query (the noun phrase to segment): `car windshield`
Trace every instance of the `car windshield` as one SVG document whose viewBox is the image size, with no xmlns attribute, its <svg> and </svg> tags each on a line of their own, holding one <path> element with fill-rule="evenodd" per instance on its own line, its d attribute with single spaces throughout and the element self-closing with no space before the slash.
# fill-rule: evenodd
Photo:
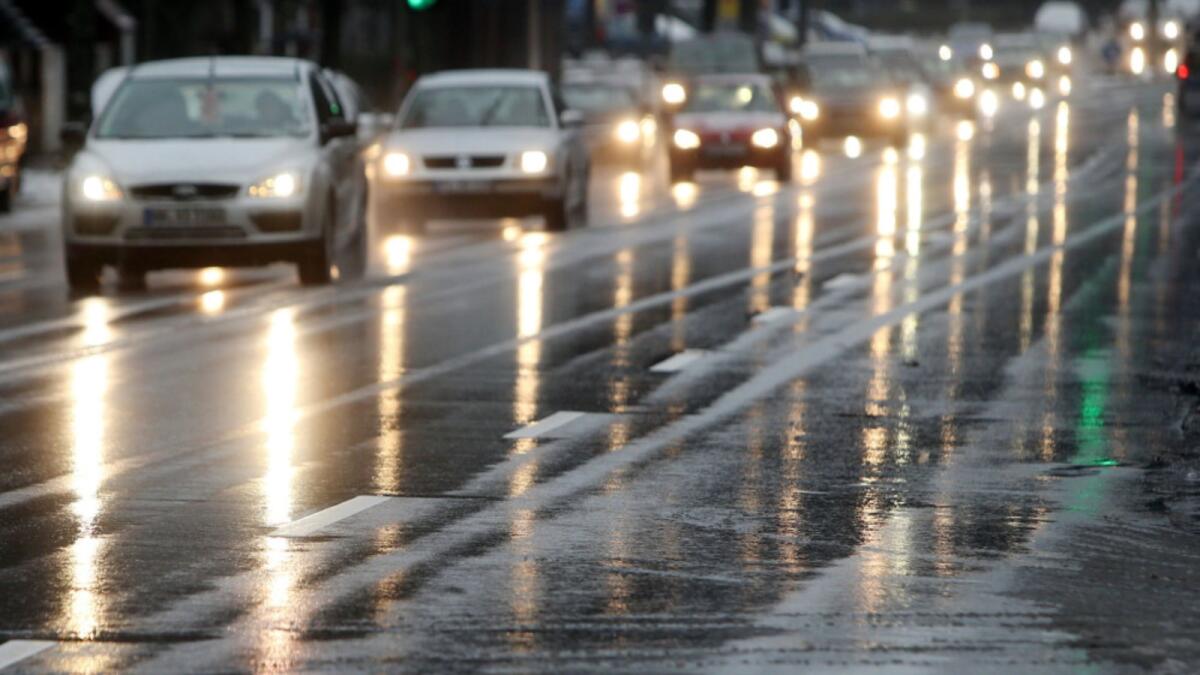
<svg viewBox="0 0 1200 675">
<path fill-rule="evenodd" d="M 913 56 L 910 52 L 897 50 L 878 52 L 878 59 L 893 80 L 902 83 L 915 83 L 924 79 L 924 74 Z"/>
<path fill-rule="evenodd" d="M 753 42 L 739 39 L 706 39 L 678 43 L 672 49 L 670 56 L 669 71 L 684 74 L 727 73 L 753 73 L 759 70 L 756 52 Z"/>
<path fill-rule="evenodd" d="M 760 84 L 736 83 L 721 84 L 701 83 L 693 89 L 683 110 L 687 112 L 777 112 L 778 102 L 770 89 Z"/>
<path fill-rule="evenodd" d="M 429 87 L 416 91 L 403 119 L 402 128 L 473 127 L 550 127 L 551 123 L 541 89 L 533 86 L 481 86 Z"/>
<path fill-rule="evenodd" d="M 821 58 L 808 61 L 808 67 L 813 85 L 821 88 L 840 89 L 853 89 L 876 86 L 881 83 L 881 75 L 861 58 Z"/>
<path fill-rule="evenodd" d="M 563 97 L 568 107 L 589 113 L 602 113 L 628 110 L 638 105 L 630 89 L 619 87 L 580 84 L 563 86 Z"/>
<path fill-rule="evenodd" d="M 284 78 L 262 79 L 219 78 L 161 79 L 129 79 L 118 90 L 102 115 L 97 132 L 97 138 L 158 139 L 170 138 L 241 137 L 298 137 L 307 135 L 312 127 L 309 109 L 297 80 Z"/>
</svg>

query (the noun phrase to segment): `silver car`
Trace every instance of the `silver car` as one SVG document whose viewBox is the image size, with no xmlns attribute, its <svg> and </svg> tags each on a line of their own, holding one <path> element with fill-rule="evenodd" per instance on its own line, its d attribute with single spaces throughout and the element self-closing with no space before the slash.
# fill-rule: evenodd
<svg viewBox="0 0 1200 675">
<path fill-rule="evenodd" d="M 82 145 L 64 176 L 62 219 L 68 282 L 76 290 L 95 288 L 104 265 L 117 266 L 123 285 L 142 284 L 146 271 L 174 267 L 258 265 L 281 261 L 297 263 L 303 284 L 328 283 L 334 254 L 343 245 L 362 236 L 365 220 L 366 182 L 353 121 L 347 118 L 337 93 L 315 64 L 297 59 L 257 57 L 211 57 L 143 63 L 123 73 L 88 132 L 66 140 Z"/>
<path fill-rule="evenodd" d="M 374 187 L 382 209 L 381 220 L 398 222 L 418 231 L 429 218 L 486 218 L 543 215 L 548 230 L 556 231 L 585 224 L 590 160 L 581 132 L 583 117 L 578 111 L 566 110 L 545 73 L 520 70 L 463 70 L 421 77 L 402 104 L 392 132 L 385 139 L 372 174 L 377 178 Z"/>
</svg>

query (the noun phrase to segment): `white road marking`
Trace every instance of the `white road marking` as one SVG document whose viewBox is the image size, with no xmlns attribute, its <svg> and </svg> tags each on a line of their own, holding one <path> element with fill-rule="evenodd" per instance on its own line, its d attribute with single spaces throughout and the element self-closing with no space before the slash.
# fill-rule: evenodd
<svg viewBox="0 0 1200 675">
<path fill-rule="evenodd" d="M 29 640 L 11 640 L 0 645 L 0 671 L 21 661 L 36 655 L 56 645 L 56 643 L 51 641 Z"/>
<path fill-rule="evenodd" d="M 853 286 L 861 280 L 861 275 L 842 273 L 830 279 L 823 284 L 823 288 L 831 290 Z"/>
<path fill-rule="evenodd" d="M 685 369 L 697 361 L 706 357 L 709 352 L 702 350 L 685 350 L 651 367 L 651 372 L 660 373 L 671 373 L 678 372 Z"/>
<path fill-rule="evenodd" d="M 585 413 L 570 411 L 559 411 L 550 416 L 505 435 L 504 438 L 510 440 L 532 438 L 555 438 L 550 434 L 583 417 Z"/>
<path fill-rule="evenodd" d="M 760 326 L 776 322 L 782 320 L 792 318 L 798 313 L 796 309 L 787 307 L 771 307 L 753 317 L 751 323 L 755 326 Z"/>
<path fill-rule="evenodd" d="M 389 501 L 390 497 L 367 495 L 358 496 L 285 525 L 272 532 L 270 536 L 275 537 L 306 537 L 332 524 Z"/>
</svg>

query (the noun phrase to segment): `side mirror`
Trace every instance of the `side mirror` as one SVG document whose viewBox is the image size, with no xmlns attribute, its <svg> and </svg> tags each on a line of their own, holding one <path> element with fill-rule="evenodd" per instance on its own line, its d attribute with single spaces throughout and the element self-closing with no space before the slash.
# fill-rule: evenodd
<svg viewBox="0 0 1200 675">
<path fill-rule="evenodd" d="M 560 119 L 562 126 L 569 129 L 576 129 L 582 127 L 584 123 L 584 116 L 580 111 L 576 110 L 568 109 L 561 114 Z"/>
<path fill-rule="evenodd" d="M 86 140 L 87 128 L 84 123 L 76 121 L 63 123 L 60 132 L 60 137 L 64 150 L 70 153 L 76 152 L 82 148 Z"/>
<path fill-rule="evenodd" d="M 357 122 L 339 119 L 335 119 L 325 123 L 321 128 L 321 134 L 322 142 L 326 142 L 338 138 L 351 137 L 356 136 L 358 131 Z"/>
</svg>

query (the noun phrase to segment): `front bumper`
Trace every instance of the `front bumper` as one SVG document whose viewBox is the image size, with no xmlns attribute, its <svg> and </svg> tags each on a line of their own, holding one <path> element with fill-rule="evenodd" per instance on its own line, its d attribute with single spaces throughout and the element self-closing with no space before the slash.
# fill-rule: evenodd
<svg viewBox="0 0 1200 675">
<path fill-rule="evenodd" d="M 791 151 L 790 139 L 784 138 L 774 148 L 760 148 L 749 143 L 706 145 L 702 144 L 699 148 L 688 150 L 672 147 L 670 151 L 670 159 L 672 164 L 697 168 L 738 168 L 744 166 L 763 168 L 772 168 L 777 166 L 787 158 Z"/>
<path fill-rule="evenodd" d="M 562 189 L 556 176 L 534 178 L 458 179 L 419 179 L 384 181 L 376 188 L 387 217 L 428 219 L 439 218 L 476 218 L 519 217 L 540 214 L 547 202 L 562 198 Z"/>
<path fill-rule="evenodd" d="M 266 265 L 277 262 L 293 262 L 306 255 L 309 242 L 301 241 L 282 241 L 270 243 L 257 242 L 221 243 L 210 243 L 203 246 L 192 244 L 174 244 L 158 242 L 153 245 L 116 243 L 68 243 L 65 248 L 66 257 L 72 261 L 84 261 L 99 265 L 130 265 L 149 272 L 158 269 L 194 268 L 213 266 L 233 267 Z"/>
</svg>

